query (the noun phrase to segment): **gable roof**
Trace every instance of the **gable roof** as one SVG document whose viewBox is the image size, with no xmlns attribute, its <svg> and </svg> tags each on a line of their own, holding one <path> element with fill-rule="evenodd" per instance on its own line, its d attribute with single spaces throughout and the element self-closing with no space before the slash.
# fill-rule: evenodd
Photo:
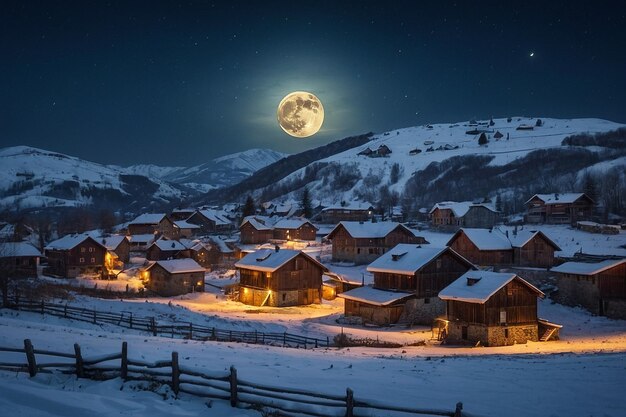
<svg viewBox="0 0 626 417">
<path fill-rule="evenodd" d="M 461 233 L 465 234 L 472 243 L 480 250 L 511 250 L 512 246 L 511 243 L 505 234 L 496 229 L 463 228 L 460 228 L 453 236 L 446 245 L 450 246 L 453 241 L 456 240 Z"/>
<path fill-rule="evenodd" d="M 556 251 L 560 251 L 562 249 L 542 231 L 526 230 L 518 230 L 516 235 L 510 232 L 508 238 L 510 242 L 512 247 L 516 248 L 520 248 L 526 245 L 530 241 L 536 237 L 539 236 L 543 237 Z"/>
<path fill-rule="evenodd" d="M 97 236 L 93 238 L 96 240 L 107 248 L 107 250 L 115 250 L 123 241 L 127 239 L 127 237 L 123 235 L 111 235 L 107 236 Z"/>
<path fill-rule="evenodd" d="M 369 222 L 347 221 L 342 221 L 336 225 L 326 237 L 326 238 L 331 239 L 334 234 L 342 227 L 354 238 L 382 238 L 387 236 L 391 232 L 397 228 L 403 229 L 413 236 L 415 236 L 414 232 L 409 229 L 405 226 L 396 222 L 379 222 L 375 223 Z"/>
<path fill-rule="evenodd" d="M 329 206 L 322 209 L 322 211 L 335 210 L 353 210 L 351 211 L 357 210 L 364 211 L 373 210 L 373 205 L 367 202 L 351 201 L 344 205 L 338 204 L 334 204 Z"/>
<path fill-rule="evenodd" d="M 140 224 L 145 224 L 154 225 L 158 224 L 166 217 L 166 213 L 146 213 L 140 215 L 127 224 L 131 225 Z"/>
<path fill-rule="evenodd" d="M 206 272 L 205 268 L 202 267 L 196 262 L 192 259 L 188 258 L 183 258 L 181 259 L 167 260 L 161 261 L 157 261 L 150 265 L 146 270 L 148 270 L 158 264 L 171 274 L 181 273 L 198 272 Z"/>
<path fill-rule="evenodd" d="M 176 221 L 175 220 L 174 225 L 180 229 L 199 229 L 200 227 L 199 225 L 187 222 L 186 220 L 182 220 L 180 221 Z"/>
<path fill-rule="evenodd" d="M 63 237 L 48 244 L 45 248 L 47 250 L 70 250 L 89 239 L 102 248 L 106 250 L 106 247 L 96 240 L 92 238 L 89 234 L 71 234 Z"/>
<path fill-rule="evenodd" d="M 256 218 L 253 216 L 246 216 L 240 226 L 240 228 L 246 224 L 246 223 L 250 224 L 253 228 L 260 231 L 263 230 L 272 230 L 272 228 L 264 224 Z"/>
<path fill-rule="evenodd" d="M 435 247 L 410 244 L 399 244 L 375 260 L 367 267 L 367 271 L 372 272 L 381 272 L 396 273 L 406 275 L 412 275 L 437 258 L 447 250 L 473 268 L 475 268 L 473 264 L 451 249 L 447 247 Z"/>
<path fill-rule="evenodd" d="M 262 249 L 248 254 L 236 263 L 235 262 L 235 267 L 255 270 L 267 272 L 273 272 L 281 267 L 296 257 L 301 254 L 319 266 L 324 272 L 329 271 L 326 267 L 318 261 L 307 254 L 301 251 L 285 249 L 281 249 L 277 251 L 272 249 Z"/>
<path fill-rule="evenodd" d="M 478 270 L 467 272 L 442 290 L 439 294 L 439 298 L 443 300 L 452 300 L 483 304 L 487 301 L 498 291 L 513 280 L 517 280 L 528 287 L 531 291 L 535 292 L 538 296 L 543 298 L 544 294 L 530 283 L 513 273 L 500 273 Z M 473 285 L 468 285 L 469 280 L 474 280 Z"/>
<path fill-rule="evenodd" d="M 338 293 L 337 297 L 349 300 L 361 302 L 372 305 L 385 306 L 400 300 L 414 296 L 414 293 L 389 291 L 377 289 L 370 286 L 361 286 L 339 294 Z"/>
<path fill-rule="evenodd" d="M 527 204 L 535 198 L 542 200 L 546 205 L 559 204 L 568 204 L 573 203 L 583 197 L 592 202 L 594 201 L 584 193 L 553 193 L 551 194 L 536 194 L 524 203 Z"/>
<path fill-rule="evenodd" d="M 39 250 L 29 243 L 25 242 L 0 242 L 0 258 L 17 257 L 40 257 L 44 256 L 39 252 Z"/>
<path fill-rule="evenodd" d="M 196 211 L 206 218 L 212 221 L 217 225 L 228 225 L 232 223 L 227 219 L 224 213 L 220 213 L 218 210 L 210 209 L 205 209 L 201 210 Z"/>
<path fill-rule="evenodd" d="M 181 243 L 175 240 L 171 240 L 160 238 L 150 246 L 157 246 L 160 250 L 165 251 L 179 251 L 187 249 L 187 247 Z"/>
<path fill-rule="evenodd" d="M 291 218 L 289 219 L 282 219 L 273 225 L 275 229 L 298 229 L 307 223 L 317 230 L 319 229 L 315 226 L 308 220 L 304 218 Z"/>
<path fill-rule="evenodd" d="M 148 244 L 154 242 L 156 239 L 156 235 L 152 234 L 138 234 L 134 235 L 129 235 L 128 238 L 131 243 L 139 243 Z"/>
<path fill-rule="evenodd" d="M 432 214 L 436 209 L 445 210 L 451 210 L 455 217 L 463 217 L 469 211 L 471 207 L 482 207 L 497 213 L 497 210 L 489 203 L 474 203 L 470 201 L 459 202 L 451 201 L 442 202 L 436 203 L 430 211 L 429 214 Z"/>
<path fill-rule="evenodd" d="M 552 272 L 556 272 L 579 275 L 594 275 L 622 264 L 626 263 L 626 259 L 622 259 L 620 260 L 607 260 L 595 263 L 573 262 L 567 262 L 551 269 Z"/>
</svg>

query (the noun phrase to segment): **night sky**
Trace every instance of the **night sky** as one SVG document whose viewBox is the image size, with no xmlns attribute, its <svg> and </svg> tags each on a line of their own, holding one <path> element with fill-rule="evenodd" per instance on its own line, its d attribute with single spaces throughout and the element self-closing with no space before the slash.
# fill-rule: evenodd
<svg viewBox="0 0 626 417">
<path fill-rule="evenodd" d="M 215 157 L 259 146 L 292 153 L 352 135 L 431 123 L 506 116 L 597 117 L 626 123 L 626 4 L 622 2 L 430 2 L 429 6 L 408 2 L 287 1 L 283 2 L 156 2 L 30 1 L 2 2 L 0 21 L 0 146 L 29 145 L 70 154 L 98 162 L 124 165 L 142 163 L 186 166 L 205 162 Z M 327 112 L 321 132 L 309 139 L 293 139 L 282 132 L 276 121 L 276 107 L 283 96 L 294 90 L 306 90 L 318 95 Z"/>
</svg>

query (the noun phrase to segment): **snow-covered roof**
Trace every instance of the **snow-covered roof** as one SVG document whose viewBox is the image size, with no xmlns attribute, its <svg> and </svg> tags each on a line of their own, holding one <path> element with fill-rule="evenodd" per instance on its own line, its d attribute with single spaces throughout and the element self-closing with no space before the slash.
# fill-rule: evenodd
<svg viewBox="0 0 626 417">
<path fill-rule="evenodd" d="M 240 227 L 247 223 L 248 223 L 252 226 L 257 230 L 272 230 L 272 228 L 264 224 L 256 218 L 253 216 L 249 216 L 245 217 Z"/>
<path fill-rule="evenodd" d="M 129 235 L 128 237 L 131 243 L 147 244 L 151 243 L 156 240 L 156 236 L 153 234 L 137 234 L 135 235 Z"/>
<path fill-rule="evenodd" d="M 75 234 L 67 235 L 63 237 L 48 244 L 45 248 L 47 250 L 69 250 L 75 247 L 80 244 L 87 239 L 91 239 L 95 241 L 99 245 L 105 247 L 100 242 L 94 239 L 88 234 Z"/>
<path fill-rule="evenodd" d="M 508 250 L 512 249 L 511 243 L 504 233 L 496 229 L 462 228 L 449 240 L 448 245 L 462 232 L 477 246 L 479 250 Z"/>
<path fill-rule="evenodd" d="M 198 210 L 199 213 L 208 219 L 213 221 L 217 225 L 227 225 L 232 224 L 227 218 L 225 213 L 222 213 L 217 210 L 211 209 L 204 209 L 202 210 Z"/>
<path fill-rule="evenodd" d="M 152 225 L 159 224 L 163 219 L 167 215 L 164 213 L 146 213 L 140 215 L 129 223 L 129 225 L 136 224 L 148 224 Z"/>
<path fill-rule="evenodd" d="M 0 244 L 0 258 L 11 257 L 40 257 L 44 256 L 39 252 L 39 250 L 29 243 L 25 242 L 4 242 Z"/>
<path fill-rule="evenodd" d="M 279 229 L 297 229 L 308 223 L 309 224 L 316 229 L 317 229 L 310 221 L 304 218 L 292 218 L 290 219 L 282 219 L 277 222 L 274 226 L 274 228 Z"/>
<path fill-rule="evenodd" d="M 275 271 L 300 254 L 308 258 L 312 261 L 316 263 L 325 271 L 328 269 L 305 253 L 297 250 L 281 249 L 277 251 L 273 249 L 261 249 L 245 256 L 235 264 L 235 267 L 268 272 L 273 272 Z"/>
<path fill-rule="evenodd" d="M 432 214 L 436 209 L 445 210 L 443 209 L 452 210 L 455 217 L 463 217 L 469 210 L 473 206 L 479 207 L 483 207 L 493 212 L 497 212 L 493 206 L 489 203 L 474 203 L 470 201 L 458 202 L 451 201 L 442 202 L 436 203 L 430 211 L 429 214 Z"/>
<path fill-rule="evenodd" d="M 579 275 L 594 275 L 617 266 L 626 262 L 625 258 L 620 260 L 606 260 L 601 262 L 595 263 L 573 262 L 567 262 L 551 269 L 552 272 L 556 272 Z"/>
<path fill-rule="evenodd" d="M 373 207 L 373 205 L 367 202 L 351 201 L 344 205 L 338 204 L 333 204 L 329 206 L 322 209 L 322 211 L 333 210 L 371 210 Z"/>
<path fill-rule="evenodd" d="M 182 220 L 180 221 L 176 221 L 174 222 L 175 226 L 181 229 L 199 229 L 200 227 L 201 226 L 194 224 L 186 222 L 188 221 Z"/>
<path fill-rule="evenodd" d="M 121 235 L 111 235 L 107 236 L 97 236 L 93 238 L 103 245 L 109 250 L 115 250 L 126 237 L 127 236 Z"/>
<path fill-rule="evenodd" d="M 526 230 L 519 230 L 516 234 L 510 233 L 508 237 L 512 247 L 516 248 L 520 248 L 527 244 L 531 240 L 536 236 L 539 235 L 543 236 L 555 249 L 555 250 L 560 251 L 561 249 L 557 244 L 544 233 L 540 231 Z"/>
<path fill-rule="evenodd" d="M 425 246 L 412 244 L 399 244 L 375 260 L 367 267 L 367 271 L 372 272 L 384 272 L 401 274 L 406 275 L 412 275 L 429 263 L 431 262 L 444 252 L 451 249 L 444 247 L 432 247 L 428 245 Z"/>
<path fill-rule="evenodd" d="M 175 240 L 169 240 L 162 238 L 161 238 L 156 241 L 153 244 L 163 251 L 179 251 L 187 249 L 187 247 L 181 243 Z"/>
<path fill-rule="evenodd" d="M 340 298 L 343 298 L 349 300 L 361 302 L 373 305 L 382 306 L 388 305 L 400 300 L 414 296 L 414 293 L 399 292 L 376 289 L 370 286 L 362 286 L 336 295 Z"/>
<path fill-rule="evenodd" d="M 210 241 L 218 247 L 220 252 L 223 253 L 233 253 L 233 251 L 227 244 L 225 240 L 218 236 L 212 236 L 210 240 Z"/>
<path fill-rule="evenodd" d="M 161 261 L 157 261 L 153 264 L 148 267 L 148 270 L 157 264 L 164 268 L 167 271 L 173 274 L 178 273 L 201 272 L 207 271 L 195 261 L 189 258 L 181 258 L 183 259 L 178 259 Z"/>
<path fill-rule="evenodd" d="M 350 235 L 354 238 L 382 238 L 386 236 L 397 227 L 403 228 L 411 234 L 414 235 L 412 231 L 401 224 L 396 222 L 378 222 L 374 223 L 370 222 L 346 221 L 341 221 L 327 236 L 331 236 L 339 227 L 343 226 Z"/>
<path fill-rule="evenodd" d="M 582 193 L 553 193 L 551 194 L 536 194 L 527 201 L 526 200 L 526 204 L 530 202 L 533 198 L 538 198 L 543 201 L 546 205 L 557 204 L 566 204 L 573 203 L 586 194 Z"/>
<path fill-rule="evenodd" d="M 538 296 L 543 297 L 544 295 L 541 291 L 526 281 L 515 274 L 511 273 L 501 273 L 477 270 L 478 271 L 468 271 L 456 280 L 442 290 L 439 294 L 439 298 L 443 300 L 453 300 L 484 304 L 485 302 L 499 290 L 513 280 L 517 279 L 528 287 L 533 291 L 537 293 Z"/>
</svg>

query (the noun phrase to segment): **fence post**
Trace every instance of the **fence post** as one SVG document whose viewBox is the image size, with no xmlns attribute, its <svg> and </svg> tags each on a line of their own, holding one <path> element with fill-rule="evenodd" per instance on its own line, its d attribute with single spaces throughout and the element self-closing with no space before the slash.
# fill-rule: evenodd
<svg viewBox="0 0 626 417">
<path fill-rule="evenodd" d="M 315 342 L 315 348 L 318 348 L 318 340 L 316 337 Z"/>
<path fill-rule="evenodd" d="M 155 318 L 153 317 L 151 317 L 151 326 L 152 328 L 153 336 L 157 336 L 157 331 Z"/>
<path fill-rule="evenodd" d="M 258 342 L 258 333 L 256 329 L 255 330 L 255 344 L 259 343 Z"/>
<path fill-rule="evenodd" d="M 329 346 L 329 338 L 327 335 L 326 345 L 327 349 Z"/>
<path fill-rule="evenodd" d="M 285 332 L 284 331 L 283 340 L 283 348 L 286 344 L 286 337 L 287 333 Z"/>
<path fill-rule="evenodd" d="M 458 402 L 456 405 L 454 416 L 455 417 L 462 417 L 462 412 L 463 406 L 462 402 Z"/>
<path fill-rule="evenodd" d="M 37 367 L 35 358 L 34 349 L 32 343 L 30 339 L 24 339 L 24 345 L 25 351 L 28 363 L 28 368 L 30 377 L 34 377 L 37 372 Z"/>
<path fill-rule="evenodd" d="M 345 416 L 348 417 L 353 417 L 354 401 L 353 395 L 353 391 L 349 388 L 347 388 L 346 391 L 346 412 Z"/>
<path fill-rule="evenodd" d="M 212 333 L 211 340 L 217 340 L 216 335 L 216 330 L 214 326 L 212 329 Z"/>
<path fill-rule="evenodd" d="M 129 324 L 131 330 L 133 327 L 133 316 L 131 311 L 130 313 Z"/>
<path fill-rule="evenodd" d="M 121 379 L 126 380 L 128 376 L 128 354 L 127 343 L 125 340 L 122 345 L 121 362 Z"/>
<path fill-rule="evenodd" d="M 232 407 L 236 407 L 237 403 L 237 371 L 235 367 L 231 365 L 230 370 L 230 374 L 229 378 L 230 386 L 230 402 Z"/>
<path fill-rule="evenodd" d="M 64 307 L 64 318 L 67 318 L 67 303 Z"/>
<path fill-rule="evenodd" d="M 83 360 L 82 356 L 81 349 L 78 343 L 75 343 L 74 346 L 75 356 L 75 360 L 76 374 L 78 378 L 82 378 L 84 375 L 84 369 Z"/>
<path fill-rule="evenodd" d="M 191 321 L 189 324 L 189 339 L 192 340 L 193 338 L 193 324 Z"/>
<path fill-rule="evenodd" d="M 45 302 L 42 298 L 41 303 L 41 314 L 44 315 L 45 311 Z"/>
<path fill-rule="evenodd" d="M 95 308 L 94 307 L 93 314 L 93 324 L 97 324 L 97 313 Z"/>
<path fill-rule="evenodd" d="M 178 353 L 176 352 L 172 352 L 172 388 L 177 397 L 179 393 L 180 378 L 180 374 L 178 358 Z"/>
</svg>

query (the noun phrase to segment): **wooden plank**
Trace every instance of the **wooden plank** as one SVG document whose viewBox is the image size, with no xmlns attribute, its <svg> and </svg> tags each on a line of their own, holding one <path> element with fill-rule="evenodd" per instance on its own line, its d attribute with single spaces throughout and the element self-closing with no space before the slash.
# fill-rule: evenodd
<svg viewBox="0 0 626 417">
<path fill-rule="evenodd" d="M 84 367 L 83 360 L 80 347 L 79 344 L 75 343 L 74 345 L 75 355 L 75 360 L 76 374 L 78 378 L 82 378 L 84 375 Z"/>
<path fill-rule="evenodd" d="M 231 365 L 230 370 L 230 380 L 229 378 L 230 386 L 230 403 L 232 407 L 236 407 L 237 405 L 237 371 L 235 367 Z"/>
<path fill-rule="evenodd" d="M 28 365 L 29 374 L 32 378 L 37 374 L 37 367 L 34 350 L 32 343 L 30 339 L 24 339 L 24 350 L 26 354 Z"/>
<path fill-rule="evenodd" d="M 128 375 L 128 348 L 127 343 L 125 340 L 122 344 L 121 363 L 121 378 L 125 380 L 127 379 Z"/>
<path fill-rule="evenodd" d="M 179 390 L 179 381 L 180 373 L 178 365 L 178 353 L 176 352 L 172 352 L 172 359 L 171 363 L 172 371 L 172 388 L 177 397 L 178 396 Z"/>
</svg>

